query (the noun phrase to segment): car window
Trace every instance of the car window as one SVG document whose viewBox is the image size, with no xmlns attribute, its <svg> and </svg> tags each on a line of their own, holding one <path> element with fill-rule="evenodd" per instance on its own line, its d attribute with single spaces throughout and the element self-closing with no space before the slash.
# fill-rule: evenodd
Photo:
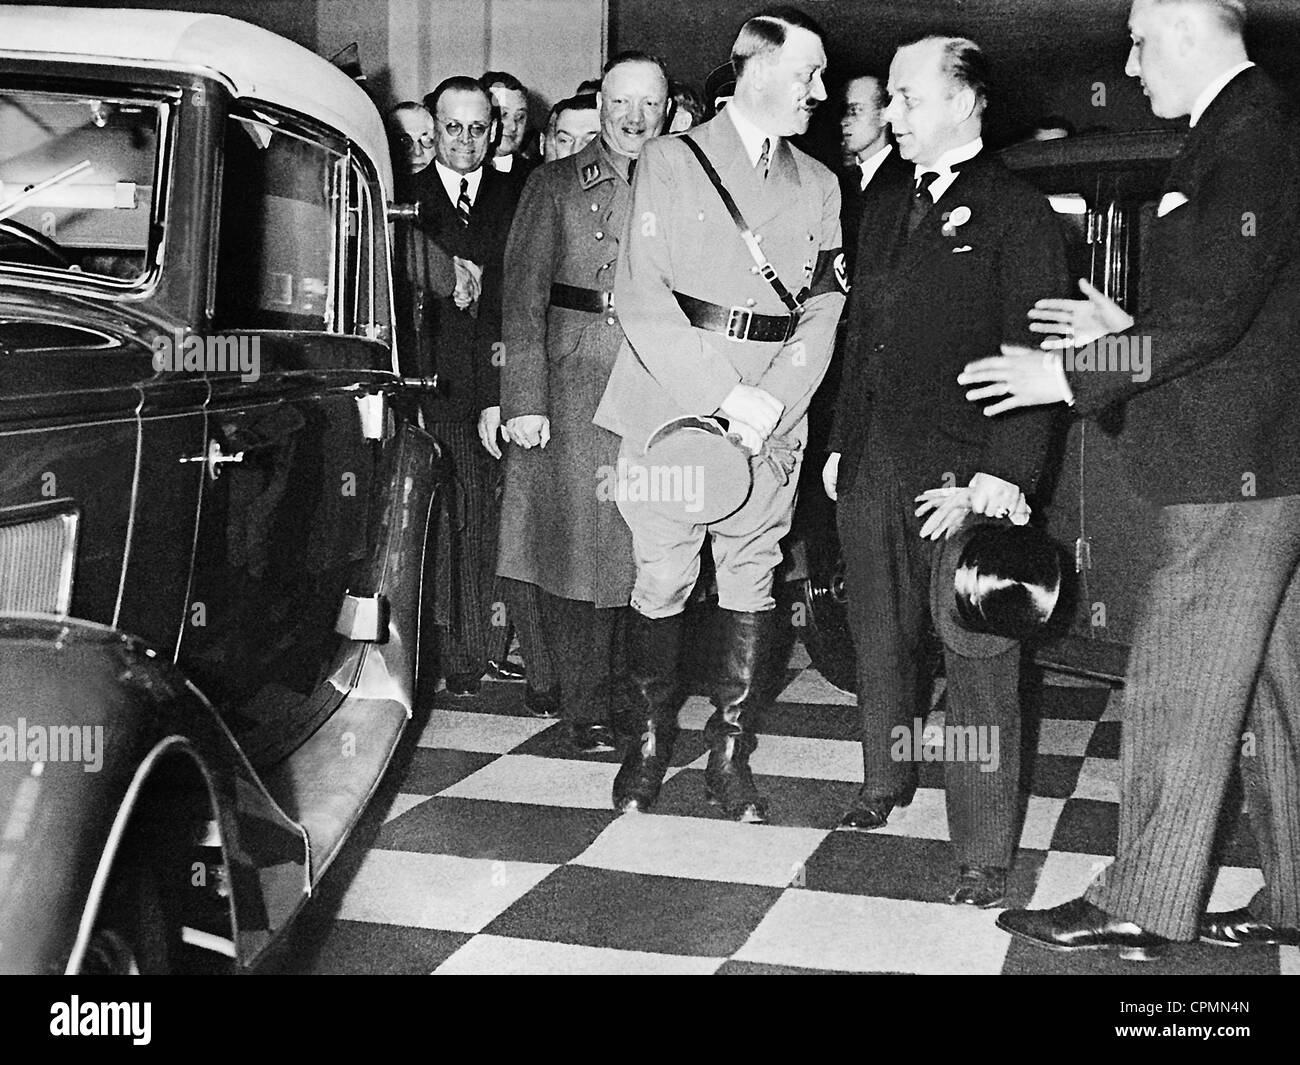
<svg viewBox="0 0 1300 1065">
<path fill-rule="evenodd" d="M 322 145 L 264 121 L 236 116 L 229 119 L 225 139 L 217 270 L 216 325 L 218 329 L 251 329 L 336 330 L 334 237 L 338 224 L 335 191 L 341 181 L 346 157 Z"/>
<path fill-rule="evenodd" d="M 345 264 L 343 285 L 344 305 L 341 327 L 343 332 L 391 343 L 390 291 L 388 270 L 387 229 L 384 213 L 385 205 L 381 187 L 354 156 L 350 161 L 348 176 L 348 217 Z"/>
<path fill-rule="evenodd" d="M 161 229 L 152 225 L 159 141 L 167 120 L 168 105 L 160 102 L 8 88 L 0 90 L 0 266 L 71 270 L 127 283 L 137 283 L 148 270 Z"/>
</svg>

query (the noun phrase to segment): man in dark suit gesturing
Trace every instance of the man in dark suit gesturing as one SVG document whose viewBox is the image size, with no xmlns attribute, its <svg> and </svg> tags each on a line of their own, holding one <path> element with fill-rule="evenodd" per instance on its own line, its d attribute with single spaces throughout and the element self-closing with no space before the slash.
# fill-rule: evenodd
<svg viewBox="0 0 1300 1065">
<path fill-rule="evenodd" d="M 842 826 L 865 831 L 883 826 L 894 807 L 908 804 L 917 785 L 917 765 L 897 758 L 899 728 L 909 733 L 923 716 L 931 678 L 923 675 L 931 574 L 939 552 L 930 540 L 949 533 L 971 512 L 1023 521 L 1045 457 L 1050 421 L 1040 412 L 990 423 L 967 403 L 954 378 L 966 361 L 1012 338 L 1029 336 L 1025 315 L 1044 288 L 1063 292 L 1067 279 L 1062 235 L 1046 199 L 983 151 L 981 131 L 986 99 L 986 60 L 977 45 L 963 38 L 929 38 L 900 48 L 890 68 L 887 118 L 916 183 L 895 183 L 866 202 L 848 321 L 845 364 L 824 474 L 826 493 L 838 502 L 838 521 L 846 565 L 850 621 L 857 650 L 865 784 Z M 1019 650 L 1016 641 L 983 635 L 959 649 L 945 646 L 949 726 L 982 728 L 1001 753 L 997 767 L 953 760 L 945 766 L 948 818 L 960 870 L 949 900 L 985 907 L 1001 901 L 1014 847 L 1018 806 Z M 934 488 L 929 516 L 923 526 L 917 506 L 918 494 Z"/>
<path fill-rule="evenodd" d="M 1300 305 L 1300 129 L 1287 101 L 1245 55 L 1242 0 L 1137 0 L 1131 9 L 1129 74 L 1140 78 L 1157 117 L 1190 116 L 1192 129 L 1172 168 L 1145 256 L 1151 291 L 1134 319 L 1088 285 L 1086 301 L 1044 300 L 1034 312 L 1038 331 L 1062 335 L 1044 346 L 1065 347 L 1065 357 L 1018 349 L 972 364 L 962 376 L 972 399 L 1000 398 L 986 413 L 1066 400 L 1080 416 L 1123 410 L 1120 443 L 1136 488 L 1159 508 L 1156 563 L 1134 642 L 1123 711 L 1122 784 L 1117 857 L 1083 896 L 1050 910 L 1007 910 L 998 925 L 1027 940 L 1055 950 L 1116 950 L 1129 959 L 1144 959 L 1171 939 L 1223 944 L 1300 944 L 1300 467 L 1300 361 L 1295 351 Z M 1266 884 L 1248 908 L 1203 914 L 1214 835 L 1229 778 L 1239 752 L 1252 826 Z M 1143 373 L 1132 373 L 1131 347 L 1147 346 Z"/>
</svg>

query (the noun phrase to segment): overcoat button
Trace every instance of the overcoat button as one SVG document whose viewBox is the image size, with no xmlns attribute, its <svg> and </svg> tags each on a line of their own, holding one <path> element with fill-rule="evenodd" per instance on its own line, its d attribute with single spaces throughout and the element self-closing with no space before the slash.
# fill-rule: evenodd
<svg viewBox="0 0 1300 1065">
<path fill-rule="evenodd" d="M 597 230 L 594 235 L 596 240 L 602 240 L 604 236 L 603 231 Z"/>
<path fill-rule="evenodd" d="M 606 324 L 611 326 L 615 324 L 617 320 L 612 316 L 606 317 Z"/>
<path fill-rule="evenodd" d="M 749 298 L 745 301 L 747 306 L 752 307 L 756 305 L 756 300 L 753 298 Z"/>
</svg>

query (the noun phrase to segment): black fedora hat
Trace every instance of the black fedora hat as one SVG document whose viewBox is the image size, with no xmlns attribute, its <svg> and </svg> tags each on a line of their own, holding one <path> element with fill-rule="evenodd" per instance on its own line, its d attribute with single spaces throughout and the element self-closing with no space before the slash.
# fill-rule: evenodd
<svg viewBox="0 0 1300 1065">
<path fill-rule="evenodd" d="M 968 657 L 990 657 L 1039 632 L 1051 616 L 1058 602 L 1061 584 L 1060 553 L 1051 539 L 1035 525 L 1014 525 L 1005 521 L 970 516 L 958 532 L 935 548 L 939 553 L 932 570 L 931 605 L 936 628 L 945 645 Z"/>
</svg>

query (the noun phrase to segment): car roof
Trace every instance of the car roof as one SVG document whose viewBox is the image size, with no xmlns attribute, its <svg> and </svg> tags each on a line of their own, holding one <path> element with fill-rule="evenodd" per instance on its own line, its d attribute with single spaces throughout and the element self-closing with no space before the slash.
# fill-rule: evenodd
<svg viewBox="0 0 1300 1065">
<path fill-rule="evenodd" d="M 235 96 L 281 105 L 327 124 L 353 141 L 373 161 L 387 191 L 392 187 L 385 130 L 376 106 L 354 81 L 326 60 L 280 36 L 237 19 L 215 14 L 133 9 L 104 9 L 0 5 L 0 54 L 26 58 L 75 59 L 128 67 L 142 62 L 178 70 L 203 70 L 227 82 Z"/>
</svg>

